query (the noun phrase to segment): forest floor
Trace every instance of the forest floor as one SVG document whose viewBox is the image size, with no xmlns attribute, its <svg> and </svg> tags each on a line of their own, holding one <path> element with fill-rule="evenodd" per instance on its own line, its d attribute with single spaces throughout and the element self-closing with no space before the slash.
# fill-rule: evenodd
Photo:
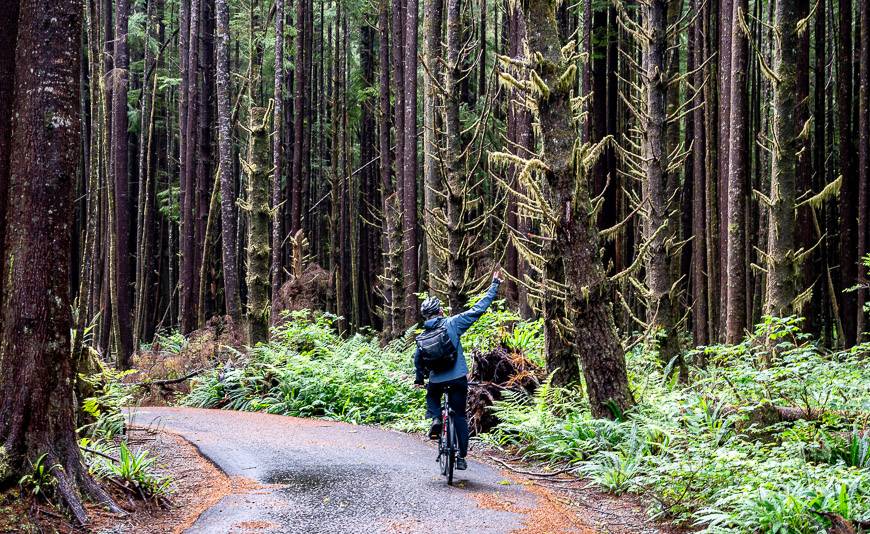
<svg viewBox="0 0 870 534">
<path fill-rule="evenodd" d="M 472 450 L 468 471 L 458 473 L 454 487 L 449 487 L 437 471 L 434 445 L 422 436 L 378 428 L 329 421 L 244 412 L 152 407 L 131 410 L 130 418 L 135 428 L 145 429 L 158 440 L 148 447 L 159 452 L 167 440 L 158 436 L 181 436 L 224 473 L 195 492 L 202 494 L 194 504 L 179 503 L 184 494 L 172 498 L 186 510 L 167 531 L 199 533 L 232 532 L 332 533 L 336 532 L 435 533 L 463 532 L 540 534 L 547 533 L 671 533 L 675 530 L 650 524 L 639 502 L 631 498 L 616 498 L 585 487 L 586 483 L 576 478 L 528 475 L 537 470 L 528 466 L 505 469 L 490 451 Z M 185 467 L 173 470 L 176 477 L 198 476 L 202 466 L 188 460 Z M 120 524 L 101 532 L 132 532 Z M 213 471 L 213 465 L 202 470 Z"/>
</svg>

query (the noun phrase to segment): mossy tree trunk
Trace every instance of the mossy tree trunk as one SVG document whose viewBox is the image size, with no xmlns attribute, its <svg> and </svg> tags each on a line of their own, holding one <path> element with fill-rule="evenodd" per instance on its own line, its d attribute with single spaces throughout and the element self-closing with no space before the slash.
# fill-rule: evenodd
<svg viewBox="0 0 870 534">
<path fill-rule="evenodd" d="M 774 8 L 775 28 L 779 38 L 779 46 L 774 46 L 774 62 L 772 135 L 776 143 L 772 148 L 772 167 L 770 197 L 765 200 L 769 209 L 769 222 L 767 259 L 767 295 L 765 312 L 769 315 L 784 316 L 792 314 L 792 303 L 796 295 L 795 230 L 796 166 L 799 128 L 796 107 L 797 54 L 799 46 L 797 31 L 797 23 L 799 19 L 798 2 L 794 0 L 778 0 Z"/>
<path fill-rule="evenodd" d="M 667 43 L 668 3 L 664 0 L 652 0 L 641 7 L 643 27 L 648 38 L 643 45 L 642 65 L 644 73 L 645 112 L 642 116 L 643 128 L 642 165 L 645 178 L 642 189 L 645 202 L 644 237 L 647 241 L 646 284 L 649 290 L 648 314 L 651 328 L 657 333 L 660 359 L 667 362 L 679 355 L 680 349 L 677 327 L 679 316 L 677 295 L 673 294 L 677 288 L 672 276 L 671 262 L 676 253 L 672 248 L 678 240 L 677 232 L 678 222 L 676 218 L 674 180 L 668 171 L 670 163 L 669 157 L 678 141 L 672 137 L 678 125 L 668 123 L 668 85 L 669 71 L 666 64 Z"/>
<path fill-rule="evenodd" d="M 605 274 L 600 255 L 598 232 L 591 219 L 592 205 L 585 171 L 600 151 L 600 147 L 578 144 L 571 100 L 576 72 L 575 59 L 569 46 L 563 51 L 558 32 L 554 0 L 528 0 L 523 9 L 527 32 L 527 47 L 531 58 L 532 79 L 531 88 L 542 139 L 538 166 L 542 175 L 542 193 L 549 207 L 546 215 L 553 227 L 553 252 L 562 255 L 567 286 L 567 302 L 572 307 L 573 345 L 581 362 L 591 409 L 594 417 L 611 417 L 635 404 L 628 383 L 624 353 L 616 331 L 610 298 L 609 281 Z"/>
<path fill-rule="evenodd" d="M 270 155 L 269 125 L 270 109 L 255 106 L 250 110 L 248 158 L 241 162 L 247 176 L 247 197 L 243 208 L 247 213 L 248 223 L 247 276 L 247 302 L 248 340 L 251 345 L 268 340 L 269 315 L 270 263 L 270 246 L 269 241 L 271 212 L 269 192 L 271 160 Z"/>
</svg>

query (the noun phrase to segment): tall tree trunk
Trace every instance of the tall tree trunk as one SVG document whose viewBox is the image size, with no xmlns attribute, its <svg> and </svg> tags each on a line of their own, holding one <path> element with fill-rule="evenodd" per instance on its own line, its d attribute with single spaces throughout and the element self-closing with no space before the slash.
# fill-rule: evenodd
<svg viewBox="0 0 870 534">
<path fill-rule="evenodd" d="M 432 214 L 444 208 L 439 195 L 443 190 L 439 160 L 437 156 L 439 130 L 437 120 L 437 106 L 438 94 L 436 81 L 441 79 L 442 46 L 442 23 L 444 4 L 443 0 L 426 0 L 424 4 L 425 16 L 423 21 L 424 43 L 423 59 L 426 65 L 424 80 L 424 139 L 423 143 L 424 179 L 424 218 L 427 228 L 426 234 L 427 238 L 426 248 L 429 292 L 433 293 L 441 289 L 440 281 L 443 277 L 443 261 L 433 243 L 432 232 L 436 224 Z"/>
<path fill-rule="evenodd" d="M 271 209 L 269 195 L 269 181 L 271 162 L 269 155 L 270 118 L 268 109 L 259 107 L 251 107 L 248 129 L 250 133 L 247 160 L 242 163 L 248 178 L 246 202 L 244 206 L 248 219 L 247 280 L 247 296 L 248 343 L 252 346 L 259 342 L 268 341 L 269 317 L 270 256 L 269 235 L 269 226 L 271 218 Z"/>
<path fill-rule="evenodd" d="M 12 129 L 10 190 L 14 192 L 7 214 L 8 229 L 3 260 L 9 282 L 2 303 L 3 327 L 0 341 L 0 452 L 5 468 L 0 470 L 0 483 L 25 474 L 27 463 L 46 453 L 45 466 L 61 465 L 52 470 L 58 493 L 81 524 L 88 521 L 79 490 L 117 512 L 121 511 L 94 481 L 83 464 L 76 435 L 74 386 L 77 370 L 70 343 L 71 318 L 69 277 L 75 182 L 79 159 L 80 113 L 80 48 L 72 44 L 81 42 L 83 8 L 80 2 L 66 1 L 50 3 L 28 0 L 21 2 L 15 76 L 16 90 Z"/>
<path fill-rule="evenodd" d="M 868 204 L 868 196 L 870 188 L 870 3 L 866 0 L 860 0 L 860 75 L 858 113 L 859 171 L 857 225 L 858 223 L 857 235 L 858 257 L 862 257 L 870 252 L 870 243 L 868 243 L 868 231 L 870 231 L 870 204 Z M 867 336 L 867 328 L 864 309 L 866 303 L 867 289 L 859 289 L 857 293 L 856 312 L 857 319 L 856 330 L 860 343 L 862 335 L 865 340 Z M 861 267 L 859 271 L 859 279 L 864 286 L 867 282 L 867 267 Z"/>
<path fill-rule="evenodd" d="M 274 92 L 272 147 L 273 174 L 272 183 L 272 205 L 275 211 L 272 217 L 272 247 L 271 270 L 271 283 L 272 305 L 271 316 L 273 323 L 279 320 L 277 307 L 278 297 L 282 282 L 283 256 L 283 231 L 281 211 L 282 171 L 283 156 L 282 151 L 283 145 L 282 130 L 283 108 L 284 99 L 282 92 L 284 85 L 284 73 L 283 69 L 284 57 L 283 51 L 284 35 L 284 0 L 276 0 L 275 7 Z M 302 82 L 297 75 L 298 88 L 303 86 Z M 302 114 L 293 116 L 297 121 L 302 119 Z M 299 5 L 304 5 L 304 0 L 296 0 Z M 305 42 L 300 34 L 297 42 Z M 302 67 L 301 58 L 297 56 L 297 60 Z"/>
<path fill-rule="evenodd" d="M 303 161 L 302 139 L 305 133 L 304 129 L 305 107 L 305 87 L 306 73 L 304 68 L 306 52 L 304 35 L 306 12 L 306 0 L 296 0 L 296 23 L 298 32 L 296 38 L 296 56 L 294 60 L 294 133 L 293 137 L 294 143 L 292 177 L 292 189 L 290 226 L 289 231 L 291 236 L 301 227 L 302 201 Z"/>
<path fill-rule="evenodd" d="M 405 322 L 410 325 L 416 321 L 419 315 L 417 303 L 418 279 L 417 212 L 417 78 L 418 0 L 407 0 L 406 9 L 404 55 L 404 126 L 402 207 L 403 211 L 403 243 L 404 251 L 403 264 L 405 303 Z"/>
<path fill-rule="evenodd" d="M 597 232 L 587 216 L 591 211 L 591 203 L 586 176 L 578 176 L 575 164 L 575 130 L 571 122 L 571 84 L 564 83 L 559 77 L 570 73 L 571 67 L 562 55 L 553 0 L 529 0 L 523 8 L 528 38 L 528 52 L 534 59 L 531 68 L 548 89 L 545 96 L 539 93 L 536 104 L 538 120 L 544 135 L 541 159 L 546 169 L 542 172 L 547 190 L 548 203 L 555 208 L 554 243 L 563 258 L 570 303 L 576 314 L 574 319 L 575 347 L 581 359 L 592 413 L 594 417 L 613 417 L 635 404 L 628 384 L 623 350 L 615 329 L 607 280 L 599 253 Z"/>
<path fill-rule="evenodd" d="M 704 100 L 703 91 L 705 72 L 701 67 L 704 63 L 703 44 L 706 37 L 703 31 L 704 0 L 693 0 L 692 7 L 699 14 L 690 29 L 694 36 L 693 66 L 697 70 L 691 81 L 695 89 L 694 95 L 696 108 L 692 114 L 694 138 L 692 148 L 693 177 L 692 220 L 692 293 L 693 341 L 696 346 L 705 345 L 710 341 L 708 318 L 708 273 L 706 257 L 706 190 L 708 177 L 705 173 L 706 142 L 705 113 L 709 103 Z"/>
<path fill-rule="evenodd" d="M 129 58 L 127 32 L 130 5 L 127 0 L 118 0 L 117 4 L 115 24 L 114 65 L 112 76 L 113 95 L 112 108 L 112 163 L 114 187 L 115 226 L 113 236 L 116 262 L 113 267 L 115 274 L 114 279 L 116 295 L 114 299 L 115 306 L 117 362 L 120 369 L 129 369 L 133 348 L 131 305 L 131 285 L 129 236 L 131 231 L 129 197 L 128 154 L 128 130 L 127 97 L 129 81 Z"/>
<path fill-rule="evenodd" d="M 180 285 L 179 289 L 181 329 L 183 333 L 189 333 L 195 329 L 197 320 L 196 299 L 198 285 L 196 277 L 197 256 L 196 239 L 196 215 L 197 207 L 195 162 L 194 157 L 197 146 L 197 134 L 199 111 L 199 99 L 198 94 L 199 78 L 198 73 L 200 0 L 191 0 L 190 8 L 190 25 L 187 44 L 187 90 L 184 132 L 184 146 L 182 175 L 181 230 L 180 240 L 181 250 Z"/>
<path fill-rule="evenodd" d="M 666 63 L 668 6 L 666 0 L 652 0 L 642 8 L 643 27 L 649 38 L 644 47 L 642 64 L 645 75 L 645 109 L 643 129 L 642 161 L 646 178 L 643 189 L 646 208 L 644 223 L 644 231 L 647 242 L 646 283 L 649 290 L 648 313 L 652 328 L 661 333 L 659 351 L 660 356 L 666 363 L 679 354 L 680 346 L 677 329 L 679 314 L 676 296 L 671 293 L 676 290 L 670 265 L 672 254 L 668 247 L 676 240 L 678 223 L 672 215 L 674 192 L 670 187 L 673 180 L 668 177 L 669 154 L 675 147 L 668 146 L 669 135 L 667 122 L 668 70 Z"/>
<path fill-rule="evenodd" d="M 792 303 L 797 293 L 795 255 L 795 229 L 796 167 L 799 127 L 796 110 L 797 72 L 797 55 L 800 43 L 797 33 L 797 23 L 800 18 L 797 0 L 778 0 L 775 5 L 774 26 L 779 37 L 779 46 L 774 46 L 774 62 L 772 134 L 777 143 L 772 148 L 772 165 L 769 213 L 767 262 L 767 296 L 765 314 L 777 316 L 786 316 L 792 314 Z"/>
<path fill-rule="evenodd" d="M 460 159 L 463 152 L 460 121 L 460 98 L 459 83 L 463 75 L 462 41 L 464 33 L 461 18 L 461 0 L 447 0 L 447 19 L 446 60 L 444 74 L 444 111 L 445 149 L 442 154 L 445 161 L 447 184 L 446 192 L 447 290 L 448 303 L 453 314 L 463 310 L 465 297 L 464 293 L 469 251 L 465 248 L 465 231 L 463 218 L 464 210 L 465 182 L 463 178 Z"/>
<path fill-rule="evenodd" d="M 217 110 L 219 146 L 219 160 L 221 191 L 221 209 L 222 261 L 226 311 L 238 327 L 241 323 L 241 305 L 237 256 L 238 247 L 236 233 L 236 186 L 233 174 L 233 156 L 230 94 L 229 27 L 229 13 L 227 0 L 216 0 L 217 56 L 216 74 L 217 90 Z"/>
<path fill-rule="evenodd" d="M 734 145 L 730 141 L 731 117 L 731 89 L 733 85 L 732 72 L 732 60 L 733 50 L 732 41 L 735 27 L 740 30 L 734 19 L 735 8 L 734 4 L 740 0 L 719 0 L 719 32 L 718 65 L 719 69 L 718 90 L 719 105 L 718 154 L 718 239 L 719 255 L 718 262 L 725 270 L 720 273 L 719 279 L 711 282 L 718 283 L 718 292 L 724 305 L 720 307 L 720 316 L 717 321 L 719 328 L 719 340 L 724 341 L 727 335 L 727 317 L 729 313 L 728 288 L 728 218 L 730 149 Z"/>
<path fill-rule="evenodd" d="M 738 20 L 745 16 L 747 0 L 734 0 L 734 8 L 731 31 L 730 121 L 728 136 L 728 153 L 727 250 L 727 294 L 726 343 L 738 343 L 743 336 L 747 323 L 746 301 L 747 297 L 746 234 L 745 226 L 748 166 L 747 158 L 748 138 L 747 110 L 748 106 L 747 85 L 748 41 Z"/>
<path fill-rule="evenodd" d="M 843 343 L 848 347 L 853 345 L 857 338 L 857 297 L 855 292 L 843 291 L 856 284 L 858 278 L 857 217 L 858 174 L 855 167 L 852 119 L 853 114 L 852 101 L 853 97 L 852 84 L 853 71 L 852 42 L 852 0 L 839 0 L 839 27 L 837 43 L 837 121 L 839 146 L 838 152 L 842 182 L 839 198 L 839 227 L 840 231 L 839 250 L 840 279 L 839 286 Z"/>
<path fill-rule="evenodd" d="M 379 0 L 379 17 L 378 21 L 379 41 L 379 128 L 380 176 L 382 191 L 382 239 L 384 255 L 384 271 L 382 275 L 384 338 L 389 339 L 402 331 L 396 320 L 396 299 L 401 300 L 400 293 L 401 289 L 400 274 L 392 271 L 392 259 L 397 251 L 393 247 L 390 237 L 390 198 L 395 198 L 395 190 L 392 173 L 392 154 L 390 144 L 391 115 L 390 104 L 390 57 L 389 34 L 389 0 Z"/>
</svg>

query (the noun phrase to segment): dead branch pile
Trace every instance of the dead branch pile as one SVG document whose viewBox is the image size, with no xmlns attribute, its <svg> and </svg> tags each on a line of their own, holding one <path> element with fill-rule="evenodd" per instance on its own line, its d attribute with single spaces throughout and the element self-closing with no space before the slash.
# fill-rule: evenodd
<svg viewBox="0 0 870 534">
<path fill-rule="evenodd" d="M 467 408 L 469 427 L 472 435 L 488 432 L 500 422 L 492 412 L 491 405 L 502 398 L 504 391 L 513 391 L 528 395 L 533 395 L 545 373 L 542 369 L 520 353 L 510 352 L 502 346 L 488 352 L 472 351 L 472 362 L 471 381 L 480 383 L 469 387 Z"/>
<path fill-rule="evenodd" d="M 281 287 L 273 308 L 275 312 L 272 319 L 274 325 L 282 320 L 283 312 L 289 312 L 303 310 L 318 310 L 327 309 L 331 286 L 331 278 L 328 271 L 314 263 L 307 264 L 301 276 L 293 276 Z"/>
</svg>

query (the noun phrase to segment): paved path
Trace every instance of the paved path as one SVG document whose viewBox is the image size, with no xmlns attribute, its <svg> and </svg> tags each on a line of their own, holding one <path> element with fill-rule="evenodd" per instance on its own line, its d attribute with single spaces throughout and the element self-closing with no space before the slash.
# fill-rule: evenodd
<svg viewBox="0 0 870 534">
<path fill-rule="evenodd" d="M 265 485 L 260 489 L 226 497 L 204 513 L 188 532 L 195 533 L 260 532 L 302 533 L 458 533 L 495 534 L 515 532 L 593 532 L 585 529 L 553 528 L 552 513 L 542 513 L 543 499 L 508 479 L 497 469 L 470 459 L 467 472 L 457 471 L 456 486 L 450 488 L 439 474 L 434 445 L 421 437 L 376 428 L 266 414 L 178 408 L 140 408 L 133 411 L 134 425 L 162 427 L 185 437 L 228 475 L 250 478 Z M 549 516 L 548 526 L 540 525 L 542 516 Z"/>
</svg>

